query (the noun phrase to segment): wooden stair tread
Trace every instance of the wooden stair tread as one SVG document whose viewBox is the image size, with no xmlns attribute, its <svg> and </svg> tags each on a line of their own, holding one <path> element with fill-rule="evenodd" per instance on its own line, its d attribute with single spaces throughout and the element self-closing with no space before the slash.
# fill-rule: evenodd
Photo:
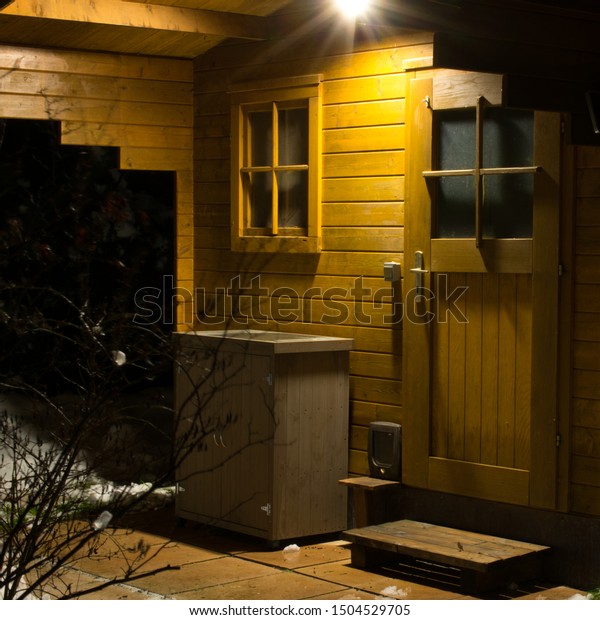
<svg viewBox="0 0 600 620">
<path fill-rule="evenodd" d="M 364 489 L 368 491 L 392 487 L 398 487 L 401 482 L 381 479 L 365 476 L 358 476 L 344 479 L 337 481 L 341 484 L 350 487 Z"/>
<path fill-rule="evenodd" d="M 343 533 L 343 538 L 355 544 L 409 556 L 428 561 L 437 562 L 464 569 L 480 571 L 487 571 L 500 565 L 520 561 L 547 551 L 549 547 L 492 536 L 409 520 L 402 520 L 349 530 Z"/>
</svg>

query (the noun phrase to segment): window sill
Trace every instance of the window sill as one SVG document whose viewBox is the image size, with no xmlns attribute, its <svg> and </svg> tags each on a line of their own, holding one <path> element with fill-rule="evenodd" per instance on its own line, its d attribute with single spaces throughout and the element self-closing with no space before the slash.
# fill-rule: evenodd
<svg viewBox="0 0 600 620">
<path fill-rule="evenodd" d="M 321 241 L 319 237 L 252 236 L 244 237 L 236 237 L 232 237 L 231 247 L 232 251 L 239 252 L 267 252 L 276 253 L 280 252 L 293 253 L 319 253 L 321 250 Z"/>
</svg>

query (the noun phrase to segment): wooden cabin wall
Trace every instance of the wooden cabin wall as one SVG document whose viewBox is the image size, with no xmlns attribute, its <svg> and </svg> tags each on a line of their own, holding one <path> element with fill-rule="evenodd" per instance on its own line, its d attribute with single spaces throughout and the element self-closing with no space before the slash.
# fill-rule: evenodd
<svg viewBox="0 0 600 620">
<path fill-rule="evenodd" d="M 600 515 L 600 147 L 579 147 L 577 151 L 576 168 L 576 178 L 574 260 L 574 287 L 573 368 L 570 482 L 570 512 L 592 515 Z"/>
<path fill-rule="evenodd" d="M 205 310 L 209 316 L 198 317 L 197 329 L 242 329 L 247 327 L 354 338 L 355 345 L 351 355 L 351 434 L 349 471 L 359 474 L 368 472 L 366 455 L 368 423 L 377 419 L 402 422 L 401 348 L 400 309 L 394 310 L 393 302 L 402 300 L 401 284 L 393 285 L 383 279 L 384 261 L 403 261 L 405 69 L 426 65 L 431 55 L 431 34 L 407 33 L 389 38 L 375 36 L 359 41 L 346 36 L 333 39 L 313 33 L 309 36 L 287 36 L 283 41 L 231 45 L 215 49 L 195 60 L 195 199 L 196 203 L 195 252 L 196 284 L 198 288 L 198 314 Z M 323 79 L 322 251 L 318 254 L 231 253 L 230 249 L 230 121 L 228 92 L 236 83 L 322 73 Z M 241 309 L 235 322 L 223 318 L 231 314 L 232 296 L 239 300 Z M 241 286 L 245 289 L 242 297 L 228 294 Z"/>
<path fill-rule="evenodd" d="M 61 121 L 62 144 L 120 147 L 120 164 L 123 169 L 176 171 L 177 270 L 179 286 L 191 289 L 193 285 L 192 198 L 192 133 L 193 111 L 192 90 L 193 68 L 192 61 L 186 61 L 135 56 L 0 46 L 0 117 L 39 120 Z M 180 304 L 178 322 L 183 326 L 188 308 Z"/>
</svg>

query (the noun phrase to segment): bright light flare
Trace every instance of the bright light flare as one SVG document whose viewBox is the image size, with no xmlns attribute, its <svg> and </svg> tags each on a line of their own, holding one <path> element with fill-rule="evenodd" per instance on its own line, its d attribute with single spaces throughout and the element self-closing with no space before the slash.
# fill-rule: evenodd
<svg viewBox="0 0 600 620">
<path fill-rule="evenodd" d="M 338 8 L 346 17 L 351 18 L 355 18 L 359 16 L 364 14 L 367 10 L 371 0 L 335 0 L 335 3 Z"/>
</svg>

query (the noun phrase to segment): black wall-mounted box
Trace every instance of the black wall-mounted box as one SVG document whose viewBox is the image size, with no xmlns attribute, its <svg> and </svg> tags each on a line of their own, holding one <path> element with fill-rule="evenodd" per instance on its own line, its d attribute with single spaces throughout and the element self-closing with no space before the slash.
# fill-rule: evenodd
<svg viewBox="0 0 600 620">
<path fill-rule="evenodd" d="M 368 456 L 370 476 L 376 478 L 398 481 L 401 479 L 401 468 L 402 428 L 400 424 L 389 422 L 377 421 L 371 423 L 369 427 L 368 444 Z"/>
</svg>

